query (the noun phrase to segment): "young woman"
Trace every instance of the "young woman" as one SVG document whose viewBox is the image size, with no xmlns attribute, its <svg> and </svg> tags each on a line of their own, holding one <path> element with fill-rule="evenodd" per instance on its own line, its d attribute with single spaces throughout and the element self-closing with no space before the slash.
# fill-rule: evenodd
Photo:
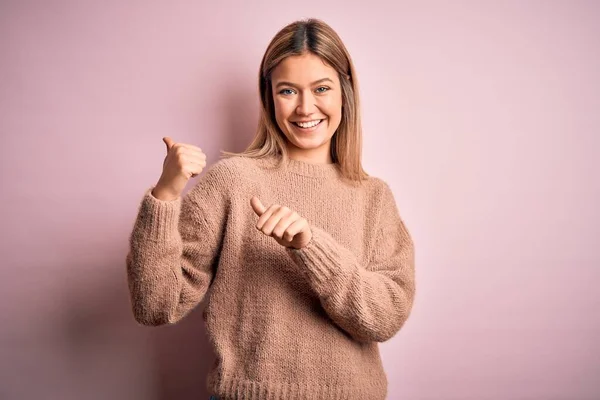
<svg viewBox="0 0 600 400">
<path fill-rule="evenodd" d="M 189 179 L 203 172 L 207 159 L 200 148 L 165 138 L 167 153 L 160 179 L 143 197 L 130 240 L 127 268 L 133 313 L 137 322 L 147 325 L 174 324 L 206 298 L 204 319 L 217 359 L 206 383 L 216 399 L 385 399 L 388 384 L 377 345 L 398 333 L 410 314 L 415 295 L 414 245 L 397 209 L 391 189 L 383 180 L 367 175 L 361 167 L 361 123 L 356 75 L 350 56 L 337 34 L 323 21 L 312 19 L 291 23 L 273 38 L 262 60 L 259 76 L 261 115 L 255 140 L 242 154 L 230 153 L 210 167 L 185 197 L 181 195 Z"/>
</svg>

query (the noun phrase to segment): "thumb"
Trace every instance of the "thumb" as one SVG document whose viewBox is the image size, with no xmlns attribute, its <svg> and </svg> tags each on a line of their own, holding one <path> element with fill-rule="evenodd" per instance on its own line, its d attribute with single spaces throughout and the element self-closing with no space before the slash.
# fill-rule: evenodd
<svg viewBox="0 0 600 400">
<path fill-rule="evenodd" d="M 167 153 L 170 149 L 175 143 L 170 137 L 163 137 L 163 140 L 166 145 L 167 151 Z"/>
<path fill-rule="evenodd" d="M 259 197 L 253 196 L 251 200 L 251 205 L 255 213 L 259 216 L 261 216 L 266 210 L 266 208 L 258 198 Z"/>
</svg>

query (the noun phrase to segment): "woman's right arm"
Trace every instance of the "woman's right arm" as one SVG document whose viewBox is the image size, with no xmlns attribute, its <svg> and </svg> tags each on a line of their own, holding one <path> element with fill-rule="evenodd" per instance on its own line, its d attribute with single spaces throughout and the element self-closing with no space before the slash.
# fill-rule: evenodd
<svg viewBox="0 0 600 400">
<path fill-rule="evenodd" d="M 229 206 L 229 197 L 227 189 L 231 177 L 224 162 L 219 162 L 209 168 L 187 195 L 171 200 L 160 200 L 152 194 L 155 186 L 147 190 L 141 202 L 136 220 L 129 241 L 129 251 L 126 258 L 128 285 L 134 318 L 141 324 L 153 326 L 176 323 L 189 313 L 204 297 L 213 278 L 213 273 L 220 249 Z"/>
</svg>

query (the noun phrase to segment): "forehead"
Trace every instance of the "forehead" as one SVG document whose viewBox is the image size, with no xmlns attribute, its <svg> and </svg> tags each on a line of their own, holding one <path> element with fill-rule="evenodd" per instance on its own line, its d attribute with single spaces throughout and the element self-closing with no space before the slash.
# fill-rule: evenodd
<svg viewBox="0 0 600 400">
<path fill-rule="evenodd" d="M 325 61 L 318 56 L 311 53 L 307 53 L 299 56 L 289 56 L 279 63 L 272 73 L 272 79 L 275 83 L 279 80 L 289 81 L 304 85 L 315 81 L 327 77 L 337 83 L 337 74 L 335 69 L 325 63 Z"/>
</svg>

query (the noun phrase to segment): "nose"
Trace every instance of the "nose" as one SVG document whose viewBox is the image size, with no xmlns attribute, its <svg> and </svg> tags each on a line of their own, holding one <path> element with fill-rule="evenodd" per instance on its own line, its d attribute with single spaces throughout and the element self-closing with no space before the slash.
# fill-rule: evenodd
<svg viewBox="0 0 600 400">
<path fill-rule="evenodd" d="M 299 97 L 298 103 L 296 111 L 299 115 L 309 115 L 315 112 L 316 109 L 315 104 L 315 97 L 310 93 L 302 93 Z"/>
</svg>

